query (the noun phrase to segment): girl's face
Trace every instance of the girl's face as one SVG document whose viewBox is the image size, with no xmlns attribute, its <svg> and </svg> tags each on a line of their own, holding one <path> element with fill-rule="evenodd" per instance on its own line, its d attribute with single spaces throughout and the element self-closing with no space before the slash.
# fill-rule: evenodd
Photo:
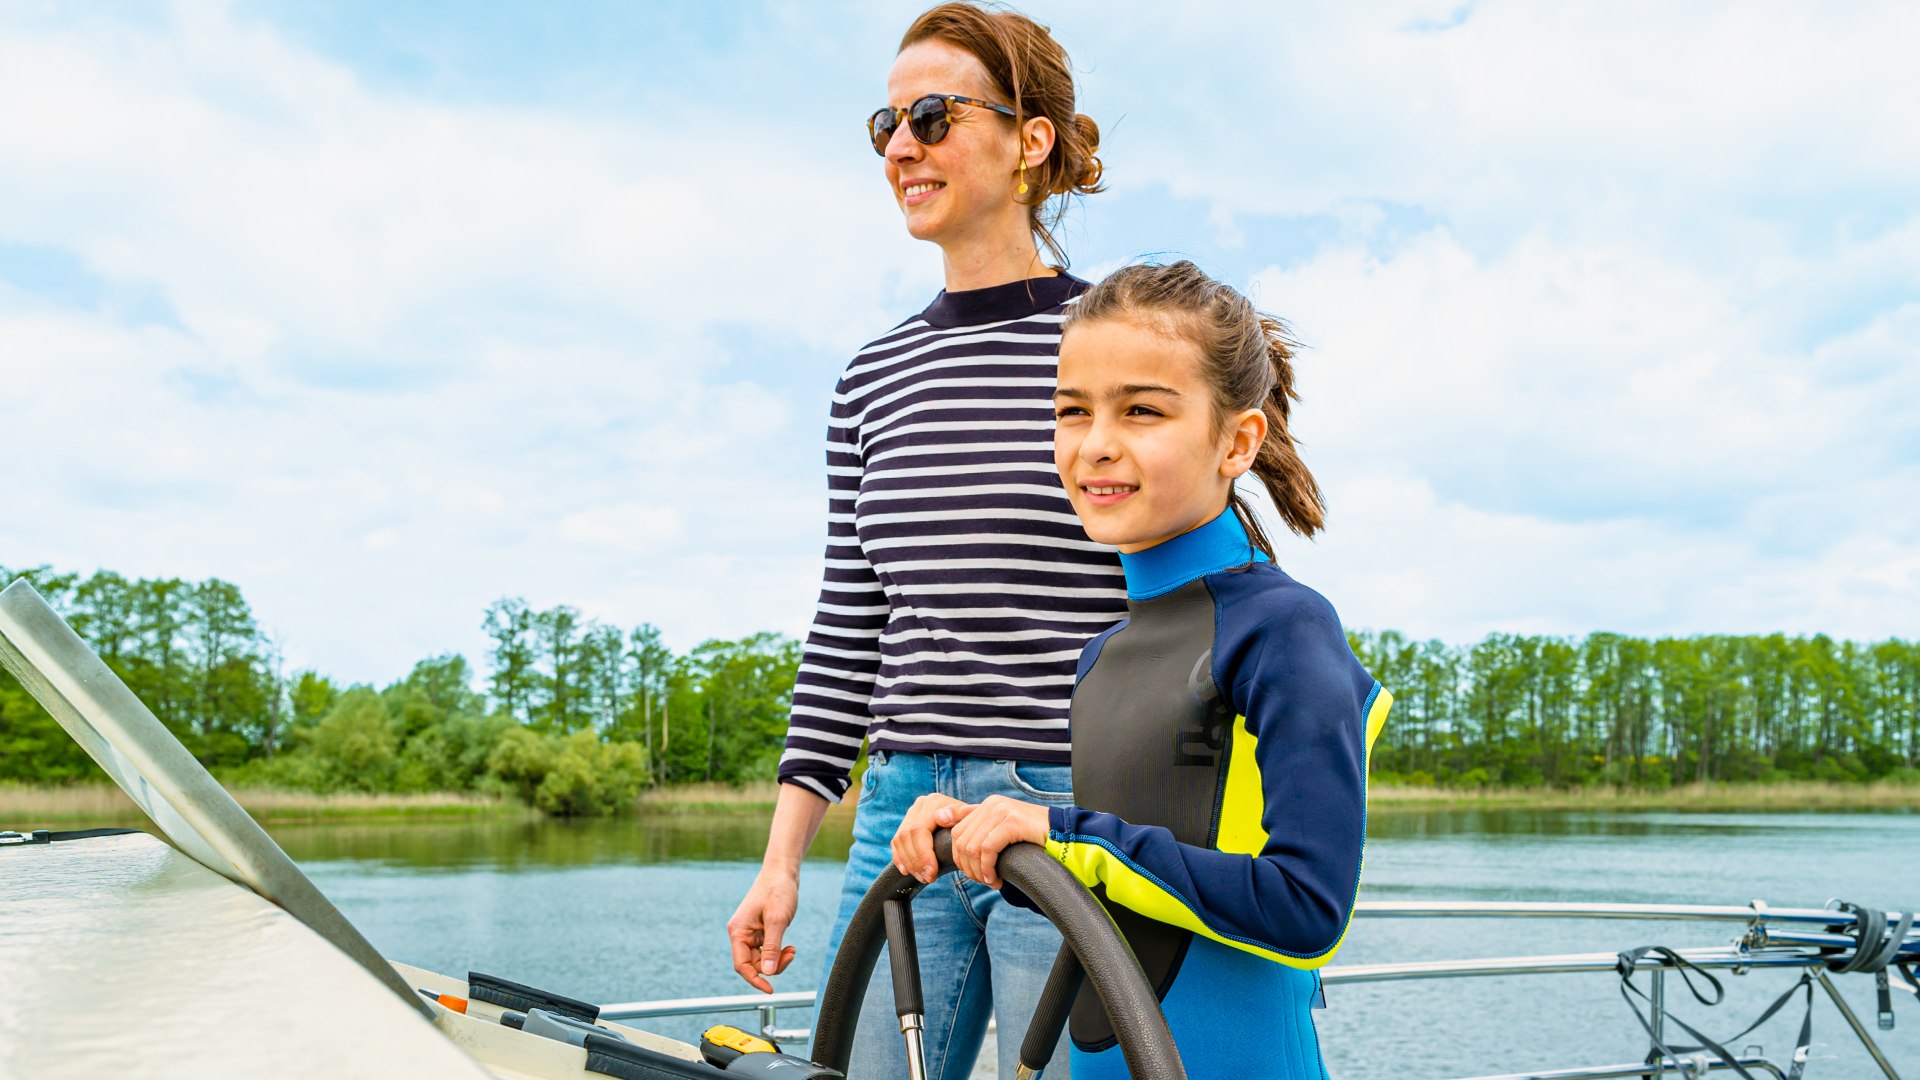
<svg viewBox="0 0 1920 1080">
<path fill-rule="evenodd" d="M 910 234 L 949 250 L 1008 235 L 1027 235 L 1026 208 L 1015 202 L 1015 173 L 1020 161 L 1020 133 L 1012 119 L 980 107 L 957 103 L 950 106 L 951 126 L 946 136 L 932 146 L 919 143 L 903 120 L 896 129 L 885 153 L 885 172 Z M 898 54 L 888 76 L 887 105 L 901 109 L 928 94 L 957 94 L 1011 106 L 993 86 L 983 65 L 970 53 L 935 39 L 912 44 Z"/>
<path fill-rule="evenodd" d="M 1125 317 L 1075 323 L 1062 339 L 1056 393 L 1055 465 L 1089 538 L 1133 554 L 1206 524 L 1225 509 L 1233 480 L 1248 470 L 1267 429 L 1264 414 L 1254 409 L 1230 418 L 1224 432 L 1216 421 L 1210 388 L 1203 379 L 1198 345 L 1149 322 Z"/>
</svg>

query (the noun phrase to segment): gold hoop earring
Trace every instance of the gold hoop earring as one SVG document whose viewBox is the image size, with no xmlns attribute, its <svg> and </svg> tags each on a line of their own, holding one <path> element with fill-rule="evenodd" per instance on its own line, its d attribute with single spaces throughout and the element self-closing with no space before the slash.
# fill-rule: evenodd
<svg viewBox="0 0 1920 1080">
<path fill-rule="evenodd" d="M 1023 195 L 1029 192 L 1029 186 L 1026 180 L 1026 176 L 1027 164 L 1023 156 L 1020 162 L 1019 173 L 1019 183 L 1017 189 L 1017 194 Z"/>
</svg>

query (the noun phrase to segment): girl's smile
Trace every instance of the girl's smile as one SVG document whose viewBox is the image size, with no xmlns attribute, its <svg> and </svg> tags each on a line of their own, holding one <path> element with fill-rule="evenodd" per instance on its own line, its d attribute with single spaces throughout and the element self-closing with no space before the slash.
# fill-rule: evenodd
<svg viewBox="0 0 1920 1080">
<path fill-rule="evenodd" d="M 1079 485 L 1092 505 L 1102 507 L 1113 506 L 1137 492 L 1138 485 L 1108 484 L 1098 480 L 1090 480 Z"/>
</svg>

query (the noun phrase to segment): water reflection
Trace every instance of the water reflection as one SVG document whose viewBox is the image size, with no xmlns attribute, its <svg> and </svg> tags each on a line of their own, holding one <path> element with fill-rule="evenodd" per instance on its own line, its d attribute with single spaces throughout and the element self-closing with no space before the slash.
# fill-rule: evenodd
<svg viewBox="0 0 1920 1080">
<path fill-rule="evenodd" d="M 271 835 L 300 863 L 343 860 L 408 869 L 496 868 L 500 870 L 694 862 L 758 862 L 764 850 L 768 816 L 757 812 L 733 811 L 610 819 L 499 818 L 433 822 L 269 825 Z M 1497 849 L 1511 841 L 1527 848 L 1549 839 L 1580 844 L 1640 840 L 1650 842 L 1648 850 L 1713 852 L 1712 843 L 1794 845 L 1818 835 L 1830 844 L 1836 837 L 1868 838 L 1888 830 L 1920 827 L 1920 815 L 1589 813 L 1501 809 L 1381 813 L 1369 818 L 1370 865 L 1380 850 L 1408 845 L 1407 854 L 1419 852 L 1424 841 L 1435 854 L 1460 844 Z M 851 843 L 851 813 L 829 814 L 809 856 L 814 859 L 844 863 Z"/>
<path fill-rule="evenodd" d="M 303 863 L 343 860 L 411 870 L 490 868 L 501 870 L 690 862 L 758 862 L 764 849 L 768 823 L 766 815 L 737 812 L 586 820 L 500 818 L 447 822 L 269 826 L 270 832 L 294 860 Z M 851 843 L 851 816 L 835 813 L 823 825 L 810 857 L 844 863 Z"/>
</svg>

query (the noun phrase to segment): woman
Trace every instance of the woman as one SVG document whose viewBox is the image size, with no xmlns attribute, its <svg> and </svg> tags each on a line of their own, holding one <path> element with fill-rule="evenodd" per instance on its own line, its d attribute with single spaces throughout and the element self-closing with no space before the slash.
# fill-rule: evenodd
<svg viewBox="0 0 1920 1080">
<path fill-rule="evenodd" d="M 925 12 L 907 31 L 887 79 L 887 102 L 868 127 L 909 234 L 941 248 L 946 286 L 927 308 L 866 346 L 848 367 L 836 391 L 828 437 L 830 508 L 825 580 L 797 682 L 777 805 L 761 872 L 728 925 L 735 971 L 763 992 L 794 957 L 781 939 L 796 910 L 799 866 L 829 803 L 843 797 L 863 738 L 870 749 L 840 909 L 823 962 L 828 963 L 856 903 L 891 860 L 889 843 L 908 806 L 932 791 L 973 803 L 997 793 L 1053 805 L 1070 803 L 1067 713 L 1075 660 L 1085 642 L 1124 613 L 1124 586 L 1115 554 L 1087 539 L 1051 470 L 1052 391 L 1063 310 L 1087 285 L 1042 262 L 1039 245 L 1062 257 L 1049 229 L 1067 196 L 1098 191 L 1097 126 L 1075 110 L 1069 58 L 1044 28 L 1016 13 L 953 2 Z M 1000 1075 L 1014 1076 L 1017 1045 L 1059 944 L 1057 933 L 1036 914 L 1006 905 L 995 891 L 957 877 L 922 891 L 914 906 L 923 977 L 928 1075 L 963 1078 L 973 1066 L 990 1010 L 1001 1020 Z M 869 991 L 854 1050 L 852 1076 L 904 1076 L 905 1059 L 884 962 Z"/>
</svg>

